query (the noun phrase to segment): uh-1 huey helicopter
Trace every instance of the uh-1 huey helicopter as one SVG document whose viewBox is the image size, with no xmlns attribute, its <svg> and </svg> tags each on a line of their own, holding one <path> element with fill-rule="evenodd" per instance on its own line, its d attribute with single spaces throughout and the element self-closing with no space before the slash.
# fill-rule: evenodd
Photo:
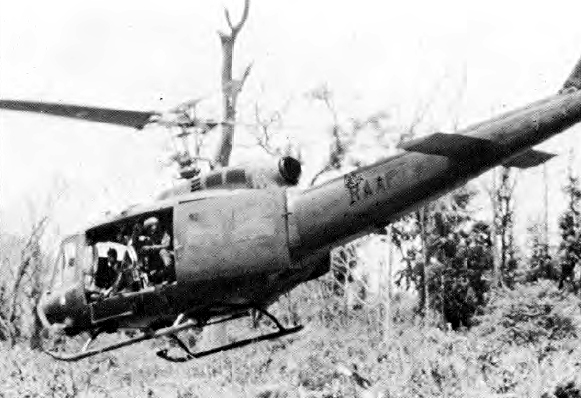
<svg viewBox="0 0 581 398">
<path fill-rule="evenodd" d="M 46 328 L 71 336 L 87 332 L 89 338 L 77 353 L 68 353 L 47 349 L 47 353 L 60 360 L 77 360 L 147 340 L 167 336 L 186 354 L 180 356 L 170 355 L 167 349 L 157 352 L 159 356 L 170 361 L 181 362 L 260 341 L 284 336 L 301 330 L 302 326 L 285 327 L 266 308 L 297 285 L 329 272 L 330 248 L 381 227 L 496 166 L 527 168 L 542 164 L 554 156 L 531 148 L 581 121 L 581 59 L 557 94 L 451 134 L 437 133 L 401 144 L 404 152 L 307 189 L 294 188 L 301 174 L 301 164 L 291 157 L 282 158 L 277 165 L 252 169 L 237 167 L 218 168 L 204 174 L 200 173 L 194 156 L 181 156 L 183 183 L 159 196 L 153 203 L 132 207 L 63 240 L 50 287 L 43 295 L 37 308 L 38 317 Z M 141 129 L 150 124 L 178 125 L 184 137 L 192 127 L 206 132 L 220 124 L 174 113 L 172 122 L 157 112 L 145 112 L 23 101 L 0 100 L 0 108 L 43 113 L 92 121 L 123 125 Z M 252 310 L 271 318 L 277 331 L 196 353 L 177 336 L 178 332 L 251 315 Z M 142 263 L 159 255 L 162 247 L 173 257 L 162 278 L 151 284 L 137 275 L 132 288 L 104 294 L 94 288 L 106 251 L 116 247 L 129 269 L 146 275 Z M 158 227 L 172 237 L 169 243 L 151 246 L 149 255 L 132 248 L 132 239 L 119 238 L 124 227 L 139 225 L 156 217 Z M 119 342 L 91 349 L 90 344 L 103 332 L 109 333 L 130 328 L 138 333 Z"/>
</svg>

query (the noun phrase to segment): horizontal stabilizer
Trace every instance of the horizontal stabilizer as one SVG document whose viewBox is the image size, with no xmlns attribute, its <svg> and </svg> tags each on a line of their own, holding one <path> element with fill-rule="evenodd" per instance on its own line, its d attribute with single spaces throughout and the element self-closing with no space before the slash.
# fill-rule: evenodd
<svg viewBox="0 0 581 398">
<path fill-rule="evenodd" d="M 524 169 L 538 166 L 549 160 L 555 156 L 555 154 L 530 149 L 514 157 L 503 164 L 503 166 L 508 167 L 512 167 Z"/>
<path fill-rule="evenodd" d="M 429 136 L 416 139 L 401 144 L 400 148 L 413 152 L 417 152 L 426 154 L 444 156 L 457 159 L 481 155 L 495 151 L 501 151 L 504 149 L 499 145 L 489 140 L 458 134 L 452 134 L 436 133 Z"/>
</svg>

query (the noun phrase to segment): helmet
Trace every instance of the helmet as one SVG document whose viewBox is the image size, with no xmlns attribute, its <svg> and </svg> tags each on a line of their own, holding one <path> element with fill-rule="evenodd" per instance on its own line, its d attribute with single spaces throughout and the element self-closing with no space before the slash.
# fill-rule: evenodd
<svg viewBox="0 0 581 398">
<path fill-rule="evenodd" d="M 155 217 L 151 217 L 147 219 L 146 219 L 143 224 L 144 227 L 147 228 L 151 227 L 151 226 L 159 224 L 159 220 Z"/>
</svg>

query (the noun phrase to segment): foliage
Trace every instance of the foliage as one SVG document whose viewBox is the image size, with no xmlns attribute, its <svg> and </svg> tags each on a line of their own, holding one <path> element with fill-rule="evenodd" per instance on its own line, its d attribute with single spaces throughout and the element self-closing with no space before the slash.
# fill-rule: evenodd
<svg viewBox="0 0 581 398">
<path fill-rule="evenodd" d="M 428 269 L 428 290 L 430 294 L 431 306 L 440 310 L 446 322 L 450 323 L 453 329 L 457 329 L 462 326 L 469 327 L 473 316 L 484 303 L 485 295 L 490 285 L 487 275 L 492 263 L 490 236 L 489 226 L 481 222 L 473 225 L 468 232 L 460 231 L 451 232 L 438 243 L 439 248 L 434 261 Z"/>
<path fill-rule="evenodd" d="M 20 238 L 6 234 L 0 235 L 0 246 L 3 256 L 1 265 L 0 294 L 0 340 L 5 340 L 13 344 L 19 339 L 25 338 L 30 339 L 30 344 L 37 348 L 37 341 L 39 329 L 39 325 L 35 322 L 34 309 L 41 293 L 43 278 L 46 273 L 47 257 L 41 248 L 41 240 L 45 232 L 48 221 L 46 216 L 35 222 L 26 238 Z"/>
<path fill-rule="evenodd" d="M 541 225 L 536 223 L 528 227 L 530 252 L 528 263 L 528 268 L 524 270 L 524 280 L 527 282 L 532 282 L 543 279 L 554 280 L 559 280 L 559 270 L 557 269 L 557 265 L 550 254 L 549 245 L 547 241 L 547 237 L 541 232 Z"/>
<path fill-rule="evenodd" d="M 495 328 L 520 329 L 530 325 L 531 319 L 517 316 L 526 303 L 537 301 L 551 306 L 550 313 L 563 313 L 558 307 L 578 303 L 573 296 L 557 290 L 548 283 L 531 285 L 517 285 L 514 292 L 503 290 L 496 293 L 479 326 L 467 332 L 448 331 L 414 320 L 405 293 L 395 298 L 393 328 L 388 335 L 383 335 L 377 326 L 376 318 L 380 314 L 368 313 L 366 309 L 345 312 L 342 306 L 335 306 L 341 299 L 331 295 L 324 301 L 318 295 L 317 280 L 293 292 L 292 303 L 296 305 L 306 329 L 302 333 L 277 340 L 258 344 L 184 364 L 170 364 L 155 357 L 153 343 L 145 343 L 72 364 L 54 361 L 47 356 L 18 345 L 13 348 L 0 345 L 0 353 L 5 360 L 0 365 L 0 389 L 5 396 L 108 397 L 141 396 L 159 397 L 166 396 L 195 397 L 217 396 L 234 397 L 353 397 L 357 396 L 422 397 L 482 397 L 500 394 L 523 397 L 572 397 L 581 384 L 581 345 L 556 344 L 540 361 L 535 353 L 544 346 L 541 338 L 525 344 L 523 339 L 510 340 L 509 334 L 487 332 L 489 327 L 495 327 L 495 323 L 507 324 L 507 319 L 512 319 L 512 324 Z M 547 327 L 552 338 L 573 338 L 572 330 L 561 322 L 554 326 L 539 324 L 537 334 Z M 231 338 L 258 331 L 247 332 L 248 323 L 238 321 L 228 329 Z M 494 362 L 488 354 L 499 337 L 504 343 Z M 284 320 L 286 311 L 283 299 L 274 309 Z M 558 319 L 555 315 L 540 315 L 545 319 Z M 103 336 L 111 342 L 120 336 Z M 333 316 L 343 318 L 337 323 Z"/>
<path fill-rule="evenodd" d="M 549 398 L 553 397 L 558 398 L 581 398 L 581 388 L 576 385 L 574 381 L 569 381 L 569 382 L 558 385 L 555 390 L 553 394 L 547 393 L 543 394 L 542 398 Z"/>
<path fill-rule="evenodd" d="M 475 331 L 485 337 L 491 344 L 488 351 L 489 355 L 493 356 L 505 351 L 514 346 L 533 346 L 538 359 L 542 359 L 550 352 L 558 350 L 572 341 L 576 344 L 578 338 L 581 334 L 581 299 L 569 293 L 558 290 L 552 281 L 541 281 L 535 283 L 522 285 L 513 290 L 507 289 L 499 289 L 494 291 L 482 315 L 477 317 L 478 325 Z"/>
<path fill-rule="evenodd" d="M 564 213 L 560 216 L 559 225 L 561 235 L 560 254 L 561 270 L 560 287 L 562 288 L 565 280 L 568 279 L 574 282 L 574 272 L 575 266 L 581 262 L 581 190 L 578 177 L 574 176 L 570 170 L 568 178 L 568 182 L 564 189 L 568 199 L 568 207 Z"/>
<path fill-rule="evenodd" d="M 354 149 L 361 135 L 373 136 L 373 146 L 388 149 L 393 147 L 395 135 L 393 127 L 386 123 L 390 117 L 385 111 L 378 111 L 370 114 L 363 118 L 350 118 L 346 121 L 341 119 L 334 101 L 333 93 L 325 83 L 308 92 L 306 96 L 315 102 L 322 103 L 331 117 L 330 138 L 328 150 L 322 168 L 311 178 L 310 185 L 314 185 L 324 174 L 333 171 L 342 170 L 347 167 L 360 167 L 371 162 L 366 153 L 357 153 Z"/>
<path fill-rule="evenodd" d="M 407 267 L 398 274 L 398 285 L 405 283 L 406 287 L 414 286 L 418 287 L 422 286 L 422 268 L 426 263 L 427 299 L 430 307 L 439 312 L 446 322 L 456 329 L 462 326 L 469 326 L 471 317 L 484 302 L 484 295 L 490 286 L 486 277 L 491 268 L 492 262 L 489 226 L 481 222 L 475 222 L 469 212 L 469 204 L 475 192 L 465 187 L 427 206 L 425 212 L 426 216 L 422 217 L 419 212 L 396 225 L 394 237 L 394 242 L 400 250 Z"/>
<path fill-rule="evenodd" d="M 497 255 L 496 262 L 496 275 L 494 275 L 496 282 L 503 285 L 512 286 L 515 282 L 517 278 L 517 272 L 518 260 L 516 254 L 516 248 L 514 242 L 514 203 L 513 199 L 516 182 L 516 177 L 513 171 L 509 168 L 505 167 L 501 167 L 499 176 L 493 173 L 493 189 L 489 192 L 492 200 L 493 214 L 493 227 L 492 240 L 495 251 Z"/>
</svg>

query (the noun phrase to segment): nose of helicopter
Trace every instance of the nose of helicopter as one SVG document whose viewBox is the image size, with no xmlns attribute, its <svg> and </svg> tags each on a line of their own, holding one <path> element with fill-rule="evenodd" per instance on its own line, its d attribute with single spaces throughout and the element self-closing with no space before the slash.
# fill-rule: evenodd
<svg viewBox="0 0 581 398">
<path fill-rule="evenodd" d="M 44 293 L 39 302 L 36 309 L 39 318 L 44 327 L 55 332 L 63 332 L 67 334 L 75 334 L 74 330 L 79 326 L 81 319 L 77 319 L 81 316 L 83 311 L 80 307 L 85 304 L 78 302 L 74 289 L 68 291 L 51 293 Z"/>
<path fill-rule="evenodd" d="M 66 316 L 66 299 L 62 300 L 65 296 L 60 298 L 56 295 L 44 294 L 38 304 L 36 309 L 39 318 L 44 327 L 51 330 L 59 332 L 63 332 L 68 328 L 73 327 L 73 319 Z M 63 301 L 65 302 L 63 306 Z"/>
</svg>

